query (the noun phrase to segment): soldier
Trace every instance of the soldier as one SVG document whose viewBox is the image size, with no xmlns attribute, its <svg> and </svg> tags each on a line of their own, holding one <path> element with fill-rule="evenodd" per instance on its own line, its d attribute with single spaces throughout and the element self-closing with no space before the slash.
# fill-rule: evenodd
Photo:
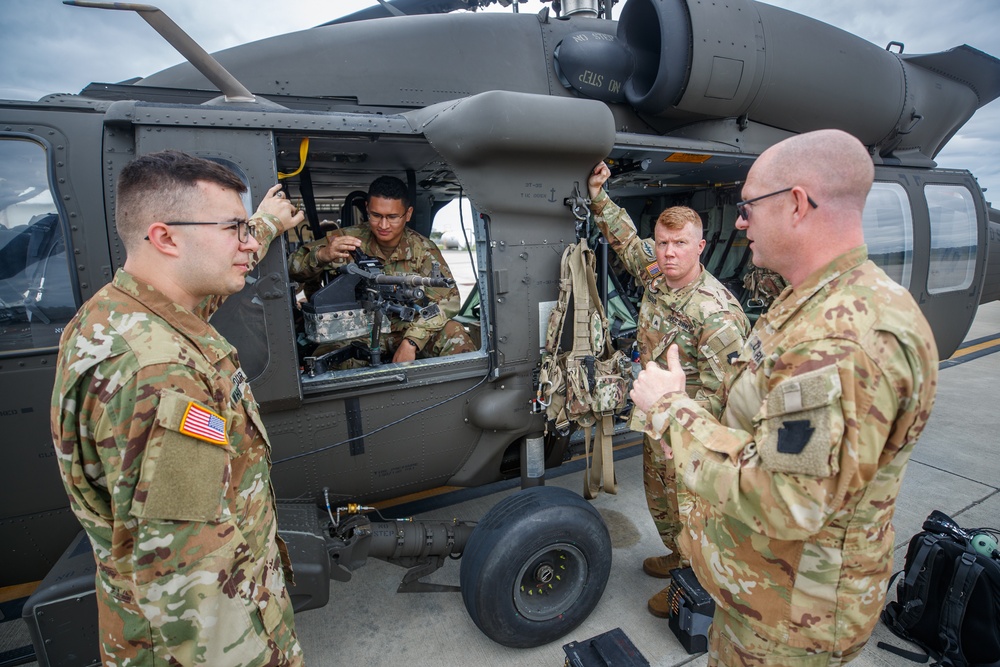
<svg viewBox="0 0 1000 667">
<path fill-rule="evenodd" d="M 144 155 L 122 169 L 117 188 L 116 226 L 128 257 L 112 282 L 87 301 L 62 334 L 51 416 L 56 452 L 72 508 L 88 534 L 95 553 L 102 664 L 181 665 L 302 665 L 302 653 L 294 632 L 293 611 L 284 580 L 292 573 L 286 550 L 276 532 L 276 507 L 269 477 L 270 448 L 258 408 L 233 348 L 207 321 L 227 296 L 240 290 L 272 240 L 303 219 L 274 186 L 249 222 L 240 195 L 246 188 L 235 174 L 218 164 L 173 151 Z"/>
<path fill-rule="evenodd" d="M 672 343 L 679 345 L 688 394 L 716 415 L 721 411 L 722 400 L 717 394 L 727 373 L 750 328 L 746 317 L 732 294 L 699 263 L 700 255 L 705 246 L 701 219 L 695 211 L 686 207 L 671 207 L 662 212 L 656 222 L 653 239 L 640 239 L 628 213 L 613 203 L 602 187 L 611 174 L 607 164 L 600 162 L 587 180 L 594 219 L 628 270 L 645 288 L 638 321 L 638 341 L 640 361 L 643 365 L 655 360 L 665 364 L 665 352 Z M 673 461 L 665 457 L 658 438 L 644 438 L 643 462 L 645 491 L 648 507 L 662 541 L 671 551 L 670 555 L 647 557 L 642 568 L 650 576 L 667 579 L 670 571 L 689 561 L 677 540 L 681 527 L 681 509 L 686 497 L 676 478 Z M 648 601 L 648 609 L 653 615 L 664 618 L 668 616 L 667 586 Z"/>
<path fill-rule="evenodd" d="M 727 382 L 727 401 L 721 420 L 687 397 L 676 350 L 668 353 L 668 371 L 650 365 L 637 378 L 631 397 L 647 415 L 647 434 L 654 438 L 668 433 L 677 468 L 694 501 L 683 539 L 698 578 L 718 604 L 710 633 L 710 665 L 839 665 L 856 657 L 872 632 L 883 605 L 895 539 L 891 519 L 904 470 L 932 407 L 939 361 L 932 331 L 910 294 L 867 259 L 861 217 L 874 174 L 871 156 L 857 139 L 836 129 L 794 136 L 765 151 L 751 168 L 743 189 L 738 226 L 746 230 L 756 264 L 778 272 L 791 284 L 757 323 Z"/>
<path fill-rule="evenodd" d="M 381 260 L 385 275 L 416 274 L 426 276 L 431 275 L 433 263 L 437 262 L 442 277 L 451 279 L 452 275 L 440 251 L 432 241 L 406 226 L 414 212 L 405 184 L 396 177 L 382 176 L 372 182 L 367 195 L 368 226 L 351 227 L 329 235 L 326 240 L 305 245 L 293 254 L 289 261 L 291 279 L 303 282 L 315 278 L 324 270 L 344 266 L 350 259 L 350 253 L 358 249 Z M 454 286 L 449 288 L 437 287 L 424 289 L 429 303 L 415 321 L 407 322 L 395 317 L 390 318 L 391 333 L 383 336 L 381 343 L 393 356 L 392 362 L 412 361 L 417 358 L 437 357 L 473 351 L 477 348 L 462 325 L 451 318 L 457 314 L 461 306 L 459 290 Z"/>
</svg>

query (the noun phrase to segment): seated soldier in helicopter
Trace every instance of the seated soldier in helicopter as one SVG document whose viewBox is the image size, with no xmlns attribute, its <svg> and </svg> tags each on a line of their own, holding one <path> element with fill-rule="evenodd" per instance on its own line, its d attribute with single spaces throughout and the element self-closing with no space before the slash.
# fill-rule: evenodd
<svg viewBox="0 0 1000 667">
<path fill-rule="evenodd" d="M 452 275 L 438 247 L 429 239 L 406 226 L 414 212 L 406 186 L 399 178 L 382 176 L 371 183 L 367 197 L 368 223 L 336 231 L 328 235 L 325 240 L 304 245 L 289 258 L 289 271 L 291 279 L 302 282 L 315 278 L 325 270 L 339 270 L 352 260 L 352 253 L 358 251 L 382 261 L 381 271 L 387 276 L 410 275 L 432 276 L 436 269 L 443 278 L 452 279 Z M 388 334 L 383 327 L 380 339 L 381 348 L 394 363 L 475 351 L 476 346 L 462 325 L 453 319 L 461 307 L 460 295 L 452 280 L 452 287 L 426 287 L 424 301 L 416 317 L 409 321 L 390 314 Z"/>
</svg>

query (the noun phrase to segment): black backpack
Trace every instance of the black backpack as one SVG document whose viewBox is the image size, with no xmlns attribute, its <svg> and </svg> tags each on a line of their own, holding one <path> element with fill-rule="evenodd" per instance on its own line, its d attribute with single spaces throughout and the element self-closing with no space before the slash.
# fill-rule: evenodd
<svg viewBox="0 0 1000 667">
<path fill-rule="evenodd" d="M 903 575 L 897 586 L 897 600 L 888 603 L 880 617 L 894 634 L 920 646 L 940 664 L 957 667 L 1000 664 L 1000 554 L 997 550 L 996 531 L 987 529 L 963 530 L 945 514 L 935 510 L 923 524 L 923 531 L 911 538 L 906 555 L 904 569 L 893 576 Z M 879 647 L 916 659 L 926 657 L 908 653 L 879 642 Z"/>
</svg>

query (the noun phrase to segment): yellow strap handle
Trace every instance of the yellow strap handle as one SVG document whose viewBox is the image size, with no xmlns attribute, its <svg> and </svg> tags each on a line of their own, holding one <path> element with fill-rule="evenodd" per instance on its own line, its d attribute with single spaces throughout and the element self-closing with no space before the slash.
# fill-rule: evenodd
<svg viewBox="0 0 1000 667">
<path fill-rule="evenodd" d="M 283 179 L 298 175 L 305 166 L 309 147 L 309 138 L 305 137 L 300 143 L 299 153 L 300 163 L 298 167 L 294 172 L 286 173 L 278 172 L 278 179 Z"/>
</svg>

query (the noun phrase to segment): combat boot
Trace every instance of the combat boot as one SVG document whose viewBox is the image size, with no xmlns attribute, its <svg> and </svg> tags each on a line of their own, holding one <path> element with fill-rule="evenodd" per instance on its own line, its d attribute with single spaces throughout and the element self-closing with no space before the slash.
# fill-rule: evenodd
<svg viewBox="0 0 1000 667">
<path fill-rule="evenodd" d="M 668 586 L 650 598 L 647 605 L 649 612 L 653 615 L 660 618 L 668 618 L 670 610 L 668 595 L 671 587 Z"/>
<path fill-rule="evenodd" d="M 679 553 L 675 551 L 670 554 L 665 556 L 648 557 L 643 561 L 642 568 L 645 573 L 650 576 L 655 578 L 666 579 L 670 577 L 670 571 L 682 566 L 681 559 Z"/>
</svg>

